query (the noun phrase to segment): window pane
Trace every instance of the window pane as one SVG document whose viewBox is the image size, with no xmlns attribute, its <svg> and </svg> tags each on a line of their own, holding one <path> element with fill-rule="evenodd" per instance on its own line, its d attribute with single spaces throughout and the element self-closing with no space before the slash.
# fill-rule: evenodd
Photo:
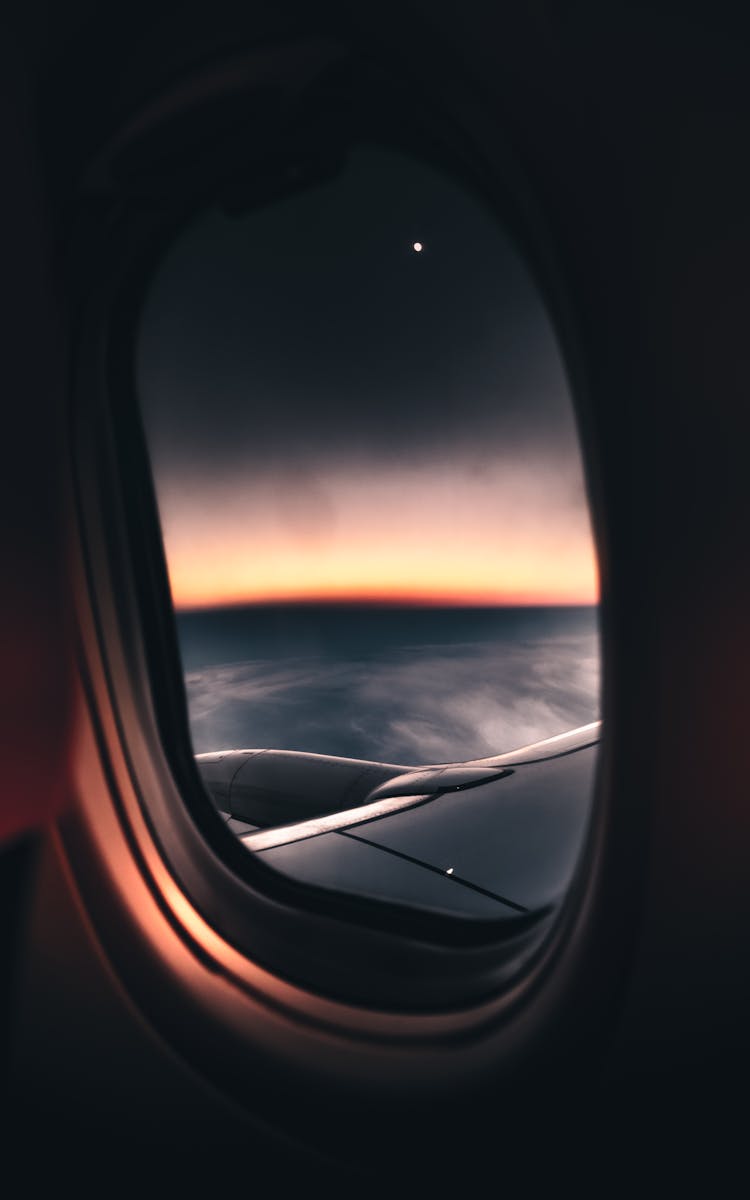
<svg viewBox="0 0 750 1200">
<path fill-rule="evenodd" d="M 555 335 L 529 271 L 495 219 L 472 193 L 431 166 L 396 151 L 362 145 L 333 180 L 244 213 L 205 212 L 175 239 L 154 275 L 144 308 L 137 351 L 138 390 L 155 480 L 186 681 L 193 744 L 208 791 L 236 834 L 278 867 L 308 881 L 481 919 L 537 907 L 561 896 L 576 862 L 588 813 L 595 750 L 578 750 L 561 766 L 480 766 L 470 780 L 412 769 L 490 758 L 588 724 L 598 718 L 598 656 L 596 561 L 571 401 Z M 257 830 L 309 825 L 277 840 Z"/>
</svg>

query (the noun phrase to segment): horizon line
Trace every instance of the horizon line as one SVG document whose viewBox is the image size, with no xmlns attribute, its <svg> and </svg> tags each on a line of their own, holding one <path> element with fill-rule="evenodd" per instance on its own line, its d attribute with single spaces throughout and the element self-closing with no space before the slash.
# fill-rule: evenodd
<svg viewBox="0 0 750 1200">
<path fill-rule="evenodd" d="M 195 613 L 230 609 L 271 608 L 303 609 L 308 608 L 375 608 L 392 609 L 449 608 L 453 609 L 472 608 L 522 609 L 527 608 L 597 608 L 600 602 L 598 598 L 583 600 L 518 599 L 494 600 L 482 597 L 392 597 L 354 595 L 350 597 L 337 596 L 333 597 L 319 596 L 307 597 L 263 598 L 197 603 L 174 603 L 174 610 L 178 613 Z"/>
</svg>

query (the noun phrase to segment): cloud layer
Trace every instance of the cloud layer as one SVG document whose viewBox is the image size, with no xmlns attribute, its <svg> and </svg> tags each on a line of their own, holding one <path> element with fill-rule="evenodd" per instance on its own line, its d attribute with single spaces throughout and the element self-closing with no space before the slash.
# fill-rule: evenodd
<svg viewBox="0 0 750 1200">
<path fill-rule="evenodd" d="M 599 717 L 599 651 L 597 633 L 553 632 L 516 641 L 498 639 L 450 646 L 425 644 L 399 648 L 376 659 L 320 653 L 280 660 L 261 658 L 208 666 L 186 672 L 186 688 L 195 753 L 225 748 L 262 747 L 299 750 L 409 764 L 464 760 L 510 750 L 588 722 Z"/>
</svg>

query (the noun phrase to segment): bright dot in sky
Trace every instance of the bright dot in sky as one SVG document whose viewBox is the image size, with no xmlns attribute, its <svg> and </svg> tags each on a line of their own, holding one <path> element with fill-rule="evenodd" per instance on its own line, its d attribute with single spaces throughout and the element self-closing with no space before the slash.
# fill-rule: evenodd
<svg viewBox="0 0 750 1200">
<path fill-rule="evenodd" d="M 415 252 L 421 252 L 423 248 L 423 244 L 420 242 L 417 242 L 413 243 L 413 248 Z"/>
</svg>

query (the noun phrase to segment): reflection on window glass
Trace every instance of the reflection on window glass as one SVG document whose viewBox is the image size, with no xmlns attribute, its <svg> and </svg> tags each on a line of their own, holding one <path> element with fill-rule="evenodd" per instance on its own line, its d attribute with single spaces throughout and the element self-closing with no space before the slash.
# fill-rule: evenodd
<svg viewBox="0 0 750 1200">
<path fill-rule="evenodd" d="M 169 246 L 147 292 L 137 347 L 138 391 L 156 486 L 183 663 L 193 745 L 206 788 L 229 826 L 268 863 L 311 883 L 473 919 L 512 919 L 560 900 L 575 867 L 590 805 L 599 697 L 596 563 L 571 400 L 554 332 L 528 269 L 490 212 L 462 185 L 401 152 L 361 146 L 334 179 L 236 216 L 217 209 L 198 216 Z M 514 752 L 555 736 L 547 747 Z"/>
</svg>

